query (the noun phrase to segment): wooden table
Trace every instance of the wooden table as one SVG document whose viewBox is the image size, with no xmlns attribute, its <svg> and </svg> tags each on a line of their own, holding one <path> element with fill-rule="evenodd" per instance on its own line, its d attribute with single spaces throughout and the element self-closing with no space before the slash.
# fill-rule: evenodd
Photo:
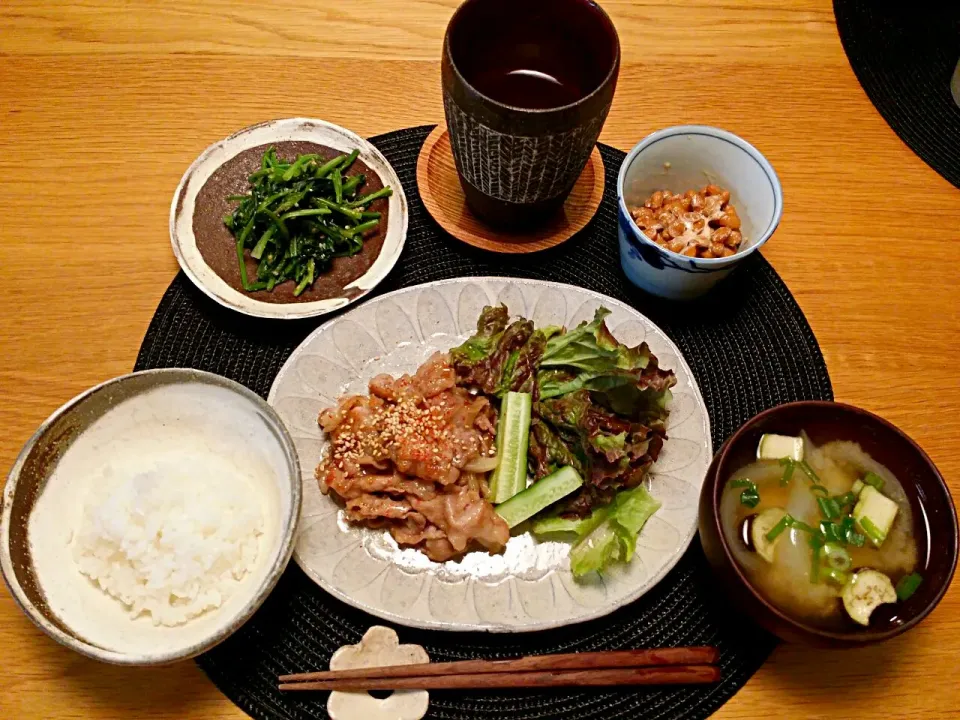
<svg viewBox="0 0 960 720">
<path fill-rule="evenodd" d="M 318 116 L 368 135 L 442 119 L 438 63 L 444 27 L 458 0 L 181 0 L 169 4 L 142 0 L 4 0 L 0 5 L 0 242 L 0 427 L 0 463 L 7 467 L 38 424 L 61 403 L 95 383 L 129 371 L 153 311 L 177 269 L 166 233 L 169 199 L 183 171 L 206 145 L 248 124 L 282 116 Z M 868 408 L 901 426 L 926 448 L 960 497 L 960 338 L 957 333 L 960 295 L 955 256 L 960 238 L 960 194 L 903 145 L 870 104 L 842 53 L 829 0 L 697 0 L 693 2 L 606 0 L 624 46 L 620 85 L 602 140 L 625 150 L 654 129 L 684 122 L 722 126 L 749 139 L 765 153 L 781 176 L 786 206 L 782 225 L 764 252 L 797 297 L 822 346 L 838 398 Z M 833 653 L 783 646 L 717 715 L 725 718 L 858 716 L 868 712 L 896 718 L 946 716 L 960 705 L 960 595 L 955 584 L 931 618 L 907 635 L 874 649 Z M 190 662 L 149 671 L 108 667 L 76 656 L 43 636 L 3 593 L 0 599 L 0 718 L 238 718 L 243 716 Z"/>
</svg>

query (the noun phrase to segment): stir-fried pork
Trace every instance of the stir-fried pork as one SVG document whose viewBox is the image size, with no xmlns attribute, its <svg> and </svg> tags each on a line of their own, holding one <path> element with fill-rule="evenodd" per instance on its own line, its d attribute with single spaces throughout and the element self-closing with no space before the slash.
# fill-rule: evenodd
<svg viewBox="0 0 960 720">
<path fill-rule="evenodd" d="M 436 353 L 413 374 L 396 378 L 379 374 L 369 384 L 370 395 L 341 397 L 336 407 L 323 410 L 318 421 L 330 438 L 332 450 L 315 471 L 322 491 L 332 491 L 345 501 L 347 519 L 372 527 L 387 528 L 399 544 L 420 547 L 432 560 L 443 561 L 462 555 L 473 543 L 493 552 L 501 552 L 509 537 L 509 528 L 485 498 L 487 488 L 482 472 L 489 469 L 494 450 L 495 412 L 486 398 L 476 397 L 455 385 L 455 375 L 446 354 Z"/>
</svg>

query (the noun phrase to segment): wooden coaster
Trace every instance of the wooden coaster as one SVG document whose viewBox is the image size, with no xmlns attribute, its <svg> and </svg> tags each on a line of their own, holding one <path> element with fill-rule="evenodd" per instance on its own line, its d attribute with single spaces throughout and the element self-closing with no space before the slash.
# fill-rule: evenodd
<svg viewBox="0 0 960 720">
<path fill-rule="evenodd" d="M 604 187 L 604 168 L 599 149 L 595 146 L 584 169 L 560 212 L 544 226 L 518 233 L 505 232 L 486 226 L 469 211 L 453 159 L 449 135 L 445 125 L 438 125 L 427 138 L 418 157 L 417 178 L 420 194 L 427 210 L 444 230 L 458 239 L 472 246 L 500 253 L 530 253 L 553 247 L 567 240 L 584 227 L 596 213 L 602 198 Z"/>
</svg>

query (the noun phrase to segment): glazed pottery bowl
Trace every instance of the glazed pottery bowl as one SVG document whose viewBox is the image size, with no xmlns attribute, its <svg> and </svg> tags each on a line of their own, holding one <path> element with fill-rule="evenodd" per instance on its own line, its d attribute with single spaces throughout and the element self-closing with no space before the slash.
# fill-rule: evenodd
<svg viewBox="0 0 960 720">
<path fill-rule="evenodd" d="M 882 641 L 904 633 L 922 620 L 934 609 L 949 587 L 957 563 L 958 551 L 957 516 L 948 488 L 934 464 L 919 446 L 900 430 L 885 420 L 862 409 L 839 403 L 819 401 L 803 401 L 781 405 L 760 413 L 740 428 L 724 445 L 714 458 L 701 492 L 699 515 L 700 538 L 707 558 L 732 606 L 784 640 L 819 646 L 842 647 L 862 645 Z M 724 485 L 738 469 L 755 460 L 759 439 L 763 433 L 798 435 L 805 431 L 816 445 L 839 439 L 856 442 L 874 459 L 888 468 L 900 481 L 908 496 L 919 536 L 930 538 L 926 548 L 920 547 L 921 558 L 918 570 L 924 580 L 914 595 L 897 606 L 897 612 L 877 625 L 845 631 L 830 631 L 804 623 L 784 613 L 755 588 L 735 558 L 721 527 L 719 509 Z"/>
<path fill-rule="evenodd" d="M 732 133 L 708 126 L 687 125 L 668 128 L 651 134 L 635 147 L 624 160 L 618 178 L 619 247 L 622 267 L 629 280 L 643 290 L 668 299 L 692 299 L 707 292 L 758 249 L 769 239 L 779 224 L 783 208 L 782 192 L 779 180 L 771 165 L 755 147 Z M 631 218 L 630 209 L 642 205 L 653 192 L 661 189 L 681 194 L 692 189 L 701 189 L 711 182 L 729 191 L 742 222 L 743 243 L 737 253 L 730 257 L 705 259 L 682 256 L 659 246 L 644 235 Z"/>
<path fill-rule="evenodd" d="M 386 278 L 398 260 L 405 245 L 409 220 L 407 199 L 395 170 L 375 146 L 348 129 L 316 118 L 286 118 L 255 124 L 209 146 L 186 170 L 172 198 L 169 216 L 169 232 L 173 251 L 185 275 L 206 295 L 224 307 L 247 315 L 271 319 L 297 320 L 332 313 L 362 298 Z M 315 283 L 298 296 L 293 296 L 292 280 L 271 291 L 248 292 L 243 290 L 236 252 L 236 240 L 222 219 L 237 206 L 229 197 L 249 192 L 248 173 L 258 169 L 264 152 L 271 147 L 288 160 L 301 153 L 316 152 L 325 157 L 360 151 L 352 171 L 366 175 L 369 189 L 390 186 L 392 196 L 376 201 L 369 209 L 382 212 L 382 224 L 373 232 L 365 235 L 363 249 L 354 256 L 334 258 L 331 267 L 319 275 Z M 254 261 L 248 256 L 248 273 L 256 273 Z"/>
<path fill-rule="evenodd" d="M 515 229 L 535 225 L 559 210 L 584 168 L 605 121 L 615 90 L 621 58 L 617 32 L 604 10 L 589 0 L 530 0 L 520 3 L 509 0 L 466 0 L 455 13 L 446 30 L 442 59 L 442 84 L 445 115 L 455 162 L 468 205 L 474 214 L 491 226 Z"/>
<path fill-rule="evenodd" d="M 301 477 L 294 444 L 278 415 L 254 392 L 224 377 L 196 370 L 171 368 L 133 373 L 103 383 L 69 401 L 45 421 L 21 451 L 7 479 L 0 520 L 0 564 L 10 592 L 25 614 L 42 630 L 64 646 L 97 660 L 124 665 L 160 665 L 192 657 L 216 645 L 238 629 L 264 601 L 290 560 L 301 503 Z M 75 539 L 93 521 L 107 533 L 124 532 L 124 542 L 137 542 L 117 526 L 122 499 L 111 490 L 99 516 L 84 515 L 81 510 L 95 490 L 107 489 L 112 478 L 136 477 L 137 504 L 159 477 L 144 475 L 161 463 L 181 468 L 199 484 L 214 474 L 204 470 L 224 468 L 216 488 L 248 481 L 262 516 L 256 554 L 245 574 L 219 604 L 180 625 L 154 624 L 155 615 L 133 617 L 121 601 L 103 591 L 80 571 L 75 555 Z M 233 508 L 196 524 L 197 515 L 183 514 L 172 499 L 160 537 L 183 535 L 189 543 L 196 537 L 184 527 L 221 527 L 238 512 Z M 193 562 L 198 551 L 178 544 L 179 562 Z M 150 572 L 165 571 L 158 564 Z"/>
</svg>

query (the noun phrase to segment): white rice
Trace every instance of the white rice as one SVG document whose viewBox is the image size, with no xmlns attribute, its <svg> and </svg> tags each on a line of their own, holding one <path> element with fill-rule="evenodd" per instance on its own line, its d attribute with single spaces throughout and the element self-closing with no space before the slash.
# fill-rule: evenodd
<svg viewBox="0 0 960 720">
<path fill-rule="evenodd" d="M 242 578 L 254 570 L 264 520 L 255 495 L 243 479 L 194 475 L 181 465 L 165 464 L 92 491 L 87 498 L 73 550 L 75 562 L 82 573 L 125 606 L 131 617 L 150 616 L 154 625 L 177 626 L 223 604 Z"/>
</svg>

